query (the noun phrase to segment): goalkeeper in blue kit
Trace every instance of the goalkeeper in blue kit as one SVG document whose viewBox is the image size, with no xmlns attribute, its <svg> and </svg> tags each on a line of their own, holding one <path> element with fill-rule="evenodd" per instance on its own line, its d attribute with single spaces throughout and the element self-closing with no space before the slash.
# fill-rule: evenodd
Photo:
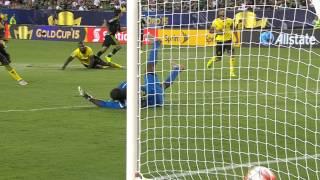
<svg viewBox="0 0 320 180">
<path fill-rule="evenodd" d="M 148 58 L 147 65 L 147 71 L 144 77 L 144 84 L 141 88 L 145 95 L 141 100 L 142 107 L 151 107 L 162 106 L 164 103 L 164 90 L 171 86 L 173 82 L 177 77 L 182 70 L 184 70 L 184 65 L 173 65 L 173 68 L 170 73 L 166 80 L 161 84 L 155 71 L 155 67 L 157 62 L 158 51 L 162 43 L 158 39 L 154 43 Z M 126 108 L 126 97 L 127 83 L 123 81 L 119 86 L 111 90 L 110 95 L 111 99 L 107 100 L 101 100 L 97 99 L 90 95 L 79 86 L 78 89 L 80 95 L 97 106 L 99 107 L 117 109 L 122 109 Z"/>
</svg>

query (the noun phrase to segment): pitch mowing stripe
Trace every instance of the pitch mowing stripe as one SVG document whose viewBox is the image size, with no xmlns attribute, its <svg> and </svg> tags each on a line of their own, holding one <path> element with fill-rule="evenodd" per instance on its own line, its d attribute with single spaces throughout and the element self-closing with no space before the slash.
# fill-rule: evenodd
<svg viewBox="0 0 320 180">
<path fill-rule="evenodd" d="M 154 179 L 174 179 L 187 176 L 191 176 L 197 174 L 204 174 L 222 171 L 225 171 L 232 170 L 240 168 L 244 168 L 261 165 L 265 165 L 277 163 L 287 163 L 287 162 L 303 160 L 316 159 L 320 158 L 320 154 L 317 154 L 313 155 L 306 155 L 298 157 L 293 157 L 284 159 L 278 158 L 274 160 L 266 161 L 254 162 L 242 164 L 236 164 L 223 167 L 219 167 L 215 168 L 207 169 L 196 171 L 190 171 L 178 174 L 170 175 L 168 176 L 158 177 Z"/>
<path fill-rule="evenodd" d="M 4 113 L 17 112 L 29 112 L 46 111 L 54 110 L 71 109 L 75 109 L 82 108 L 95 107 L 91 105 L 92 106 L 86 105 L 87 106 L 82 105 L 84 106 L 69 106 L 53 107 L 40 108 L 28 109 L 22 109 L 6 110 L 0 110 L 0 113 Z"/>
</svg>

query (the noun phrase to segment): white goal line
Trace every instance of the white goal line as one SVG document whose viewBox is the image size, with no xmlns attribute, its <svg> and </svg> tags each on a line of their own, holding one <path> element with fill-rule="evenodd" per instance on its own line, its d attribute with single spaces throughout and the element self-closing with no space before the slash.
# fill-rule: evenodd
<svg viewBox="0 0 320 180">
<path fill-rule="evenodd" d="M 276 158 L 275 160 L 265 161 L 255 162 L 251 162 L 243 164 L 234 164 L 227 166 L 201 170 L 195 171 L 190 171 L 182 173 L 167 176 L 159 177 L 154 178 L 157 179 L 175 179 L 180 177 L 191 176 L 197 174 L 206 174 L 215 172 L 232 170 L 240 168 L 256 166 L 261 165 L 265 165 L 277 163 L 285 163 L 293 161 L 305 160 L 314 159 L 318 159 L 318 157 L 320 161 L 320 154 L 311 155 L 307 155 L 306 153 L 306 155 L 298 157 L 284 158 L 286 159 Z"/>
<path fill-rule="evenodd" d="M 25 109 L 18 109 L 4 110 L 0 110 L 0 113 L 20 112 L 30 112 L 45 111 L 56 110 L 69 109 L 86 108 L 91 107 L 95 107 L 92 105 L 84 105 L 80 106 L 70 106 L 52 107 L 39 108 Z M 225 96 L 210 98 L 205 98 L 208 99 L 213 99 L 211 100 L 217 99 L 232 98 L 243 97 L 247 97 L 264 96 L 268 94 L 264 93 L 259 93 L 257 94 L 253 92 L 249 92 L 249 93 L 253 93 L 256 95 L 250 95 L 232 96 Z M 281 95 L 298 93 L 298 94 L 302 93 L 306 93 L 305 91 L 301 91 L 297 90 L 296 92 L 292 92 L 278 93 L 275 95 Z M 178 100 L 180 99 L 174 98 L 170 99 L 169 97 L 168 99 L 176 101 L 175 100 L 179 101 Z M 199 99 L 205 99 L 203 98 L 196 98 Z"/>
<path fill-rule="evenodd" d="M 86 108 L 91 107 L 95 107 L 91 105 L 92 106 L 86 105 L 82 105 L 84 106 L 68 106 L 52 107 L 39 108 L 27 109 L 20 109 L 4 110 L 0 110 L 0 113 L 4 113 L 17 112 L 32 112 L 43 111 L 54 110 L 69 109 Z"/>
</svg>

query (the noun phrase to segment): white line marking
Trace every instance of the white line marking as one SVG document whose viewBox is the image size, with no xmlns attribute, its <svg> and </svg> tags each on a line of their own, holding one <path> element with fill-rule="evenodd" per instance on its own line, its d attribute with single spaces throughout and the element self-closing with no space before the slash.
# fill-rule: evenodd
<svg viewBox="0 0 320 180">
<path fill-rule="evenodd" d="M 53 110 L 70 109 L 75 109 L 82 108 L 95 107 L 93 106 L 84 105 L 82 106 L 69 106 L 53 107 L 40 108 L 28 109 L 21 109 L 5 110 L 0 110 L 0 113 L 4 113 L 17 112 L 31 112 L 44 111 Z"/>
<path fill-rule="evenodd" d="M 46 111 L 52 110 L 69 109 L 84 108 L 91 107 L 95 107 L 93 106 L 62 106 L 60 107 L 52 107 L 40 108 L 32 109 L 28 109 L 4 110 L 0 110 L 0 113 L 19 112 L 29 112 Z M 272 94 L 260 93 L 258 94 L 252 95 L 248 95 L 242 96 L 244 95 L 238 96 L 224 96 L 212 98 L 204 98 L 206 99 L 210 99 L 214 100 L 219 99 L 229 98 L 246 97 L 263 96 L 267 95 L 271 95 Z M 276 95 L 282 95 L 296 93 L 300 94 L 301 93 L 307 93 L 303 91 L 298 92 L 297 90 L 297 92 L 293 92 L 279 93 Z M 180 99 L 172 98 L 171 101 L 177 101 Z M 197 98 L 197 100 L 201 99 L 205 99 L 203 98 Z M 248 93 L 252 93 L 254 92 L 250 92 Z M 170 99 L 169 97 L 168 99 Z"/>
<path fill-rule="evenodd" d="M 197 174 L 205 174 L 222 171 L 233 170 L 239 168 L 255 166 L 260 165 L 267 165 L 277 163 L 285 163 L 293 161 L 305 160 L 312 159 L 318 159 L 318 157 L 320 161 L 320 154 L 317 154 L 313 155 L 308 155 L 297 157 L 293 157 L 284 159 L 278 158 L 274 160 L 266 161 L 254 162 L 242 164 L 235 164 L 223 167 L 214 168 L 196 171 L 190 171 L 183 173 L 172 175 L 154 178 L 157 179 L 175 179 L 180 177 L 191 176 Z"/>
</svg>

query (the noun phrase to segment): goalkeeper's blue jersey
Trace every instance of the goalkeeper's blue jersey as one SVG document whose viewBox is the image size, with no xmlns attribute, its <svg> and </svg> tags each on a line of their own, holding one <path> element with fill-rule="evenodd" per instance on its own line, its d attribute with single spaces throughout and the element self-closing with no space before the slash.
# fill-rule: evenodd
<svg viewBox="0 0 320 180">
<path fill-rule="evenodd" d="M 121 83 L 120 83 L 118 87 L 120 90 L 126 90 L 127 86 L 127 82 L 125 81 Z"/>
<path fill-rule="evenodd" d="M 145 82 L 144 86 L 145 90 L 147 103 L 145 104 L 149 107 L 162 106 L 164 102 L 164 90 L 159 80 L 157 75 L 154 73 L 149 73 L 144 76 Z"/>
<path fill-rule="evenodd" d="M 150 107 L 161 106 L 163 105 L 164 101 L 164 91 L 158 78 L 156 74 L 152 73 L 149 73 L 145 75 L 145 82 L 143 86 L 141 86 L 141 91 L 145 92 L 146 94 L 146 106 Z M 126 107 L 126 101 L 124 102 L 117 101 L 111 100 L 106 100 L 108 101 L 104 101 L 101 107 L 115 109 L 125 109 Z M 124 81 L 119 84 L 118 88 L 123 91 L 126 91 L 127 87 L 127 82 Z"/>
<path fill-rule="evenodd" d="M 157 75 L 154 73 L 147 73 L 144 77 L 144 85 L 143 85 L 140 87 L 142 92 L 145 93 L 146 101 L 146 102 L 145 106 L 150 107 L 162 106 L 164 102 L 164 90 L 159 80 Z M 127 82 L 123 82 L 119 84 L 118 88 L 123 91 L 126 91 L 127 86 Z M 120 103 L 118 102 L 117 101 L 118 104 L 113 104 L 113 108 L 114 107 L 118 106 L 119 108 L 118 109 L 122 108 L 126 108 L 126 104 L 122 105 L 124 106 L 117 105 Z"/>
<path fill-rule="evenodd" d="M 100 107 L 114 109 L 125 109 L 126 107 L 126 103 L 123 103 L 119 101 L 109 100 L 105 101 L 100 105 Z"/>
</svg>

